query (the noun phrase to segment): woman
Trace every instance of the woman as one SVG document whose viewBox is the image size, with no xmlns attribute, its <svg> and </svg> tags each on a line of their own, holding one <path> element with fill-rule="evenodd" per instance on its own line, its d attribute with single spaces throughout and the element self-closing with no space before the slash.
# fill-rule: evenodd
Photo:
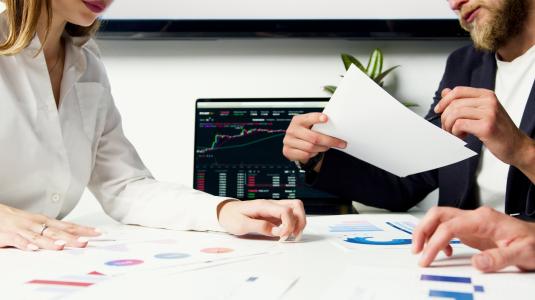
<svg viewBox="0 0 535 300">
<path fill-rule="evenodd" d="M 99 235 L 99 230 L 57 220 L 68 214 L 78 202 L 85 187 L 89 188 L 100 202 L 106 213 L 122 223 L 183 230 L 225 230 L 233 234 L 258 233 L 287 239 L 290 235 L 299 236 L 305 225 L 304 209 L 300 201 L 272 201 L 260 200 L 244 202 L 213 196 L 177 185 L 162 183 L 154 180 L 123 133 L 119 114 L 113 102 L 108 81 L 96 44 L 91 38 L 98 26 L 97 17 L 111 4 L 112 0 L 4 0 L 7 10 L 0 15 L 0 107 L 0 139 L 2 147 L 0 162 L 0 247 L 14 247 L 25 250 L 49 249 L 60 250 L 66 247 L 86 247 L 89 237 Z"/>
</svg>

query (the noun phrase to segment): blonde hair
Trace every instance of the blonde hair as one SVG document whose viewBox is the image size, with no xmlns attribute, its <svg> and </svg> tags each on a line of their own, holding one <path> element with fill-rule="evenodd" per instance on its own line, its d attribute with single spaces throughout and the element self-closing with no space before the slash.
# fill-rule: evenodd
<svg viewBox="0 0 535 300">
<path fill-rule="evenodd" d="M 24 50 L 30 43 L 36 34 L 38 23 L 42 10 L 46 11 L 47 17 L 47 27 L 44 41 L 46 41 L 52 17 L 52 11 L 51 0 L 3 0 L 6 6 L 4 13 L 6 18 L 8 31 L 6 39 L 0 43 L 0 55 L 10 55 L 17 54 Z M 98 30 L 99 22 L 95 21 L 92 25 L 85 27 L 77 25 L 68 22 L 65 29 L 68 34 L 76 37 L 92 35 Z"/>
</svg>

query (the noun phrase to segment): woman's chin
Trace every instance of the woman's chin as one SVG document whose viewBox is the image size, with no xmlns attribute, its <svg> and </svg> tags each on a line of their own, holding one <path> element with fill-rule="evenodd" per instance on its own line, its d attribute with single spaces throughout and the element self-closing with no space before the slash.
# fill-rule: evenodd
<svg viewBox="0 0 535 300">
<path fill-rule="evenodd" d="M 88 27 L 92 25 L 96 20 L 97 18 L 98 17 L 93 14 L 89 15 L 85 15 L 75 19 L 67 21 L 69 22 L 69 23 L 80 26 L 84 27 Z"/>
</svg>

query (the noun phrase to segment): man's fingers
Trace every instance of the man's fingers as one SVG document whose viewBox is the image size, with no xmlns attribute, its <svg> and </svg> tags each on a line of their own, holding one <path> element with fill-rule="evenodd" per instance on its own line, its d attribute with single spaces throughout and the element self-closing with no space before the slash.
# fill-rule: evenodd
<svg viewBox="0 0 535 300">
<path fill-rule="evenodd" d="M 309 128 L 316 124 L 320 123 L 324 123 L 328 121 L 328 118 L 326 114 L 320 113 L 314 112 L 316 113 L 309 113 L 301 115 L 295 116 L 293 120 L 295 123 L 306 127 Z"/>
<path fill-rule="evenodd" d="M 457 237 L 470 236 L 475 238 L 494 239 L 496 234 L 496 230 L 492 230 L 498 225 L 493 222 L 490 222 L 495 211 L 487 207 L 483 207 L 474 211 L 462 212 L 455 217 L 441 223 L 436 229 L 428 241 L 421 258 L 420 265 L 425 267 L 430 265 L 439 251 L 446 248 L 449 244 L 452 238 Z"/>
<path fill-rule="evenodd" d="M 424 250 L 419 263 L 420 266 L 425 267 L 429 266 L 434 260 L 439 252 L 447 247 L 449 243 L 454 236 L 454 231 L 452 228 L 453 224 L 456 219 L 453 219 L 438 226 L 436 230 L 429 240 Z"/>
<path fill-rule="evenodd" d="M 90 227 L 80 225 L 68 222 L 51 219 L 47 221 L 47 226 L 52 227 L 73 235 L 82 236 L 91 236 L 89 237 L 101 235 L 100 234 L 100 233 L 97 229 Z"/>
<path fill-rule="evenodd" d="M 287 146 L 293 149 L 297 149 L 308 153 L 314 153 L 325 152 L 329 150 L 329 148 L 324 146 L 318 145 L 316 145 L 307 141 L 295 138 L 291 138 L 287 136 L 284 140 L 283 143 Z"/>
<path fill-rule="evenodd" d="M 460 120 L 481 120 L 484 116 L 484 112 L 482 109 L 471 107 L 465 107 L 457 109 L 448 112 L 444 112 L 441 117 L 442 129 L 449 132 L 452 132 L 452 129 L 455 123 Z"/>
<path fill-rule="evenodd" d="M 456 87 L 445 94 L 441 100 L 437 104 L 434 109 L 435 113 L 442 113 L 446 107 L 448 107 L 452 101 L 461 98 L 477 98 L 490 92 L 488 90 L 469 87 Z"/>
<path fill-rule="evenodd" d="M 453 109 L 457 109 L 465 107 L 475 107 L 473 108 L 479 107 L 483 107 L 488 102 L 481 98 L 457 98 L 452 101 L 448 106 L 443 109 L 443 113 L 447 113 L 449 109 L 450 110 Z"/>
<path fill-rule="evenodd" d="M 347 143 L 340 139 L 319 133 L 303 127 L 300 127 L 295 129 L 292 133 L 299 139 L 304 140 L 315 145 L 320 146 L 331 148 L 345 148 Z"/>
<path fill-rule="evenodd" d="M 430 209 L 423 219 L 416 227 L 413 233 L 413 238 L 412 252 L 416 254 L 422 251 L 425 243 L 433 233 L 441 222 L 443 222 L 463 213 L 463 211 L 455 208 L 445 207 L 435 207 Z"/>
<path fill-rule="evenodd" d="M 441 93 L 441 97 L 443 98 L 453 89 L 447 88 L 446 88 L 442 90 Z"/>
<path fill-rule="evenodd" d="M 535 250 L 535 239 L 531 238 L 523 238 L 513 242 L 506 246 L 489 249 L 473 257 L 472 262 L 473 266 L 483 272 L 497 272 L 509 266 L 515 266 L 524 271 L 531 271 L 535 270 Z"/>
<path fill-rule="evenodd" d="M 444 251 L 447 256 L 451 255 L 452 249 L 449 244 L 452 238 L 458 237 L 466 244 L 481 250 L 488 249 L 480 254 L 473 257 L 472 262 L 474 266 L 484 272 L 494 272 L 511 265 L 515 265 L 524 270 L 535 270 L 535 250 L 535 238 L 525 233 L 530 231 L 529 225 L 488 207 L 481 207 L 474 211 L 462 212 L 450 214 L 449 219 L 440 222 L 438 226 L 428 234 L 424 234 L 427 226 L 431 226 L 444 215 L 449 215 L 441 209 L 432 209 L 433 214 L 428 214 L 424 220 L 415 230 L 414 251 L 428 240 L 420 261 L 421 266 L 426 267 L 430 265 L 440 251 Z M 477 243 L 469 241 L 479 241 Z"/>
<path fill-rule="evenodd" d="M 325 152 L 331 148 L 344 148 L 348 145 L 345 141 L 326 135 L 313 131 L 310 128 L 315 124 L 328 122 L 327 116 L 321 113 L 310 113 L 307 114 L 295 116 L 287 130 L 284 140 L 283 155 L 291 160 L 297 160 L 302 162 L 306 162 L 312 157 L 321 152 Z"/>
<path fill-rule="evenodd" d="M 506 247 L 490 249 L 476 255 L 472 258 L 472 262 L 473 266 L 483 272 L 496 272 L 506 267 L 517 264 L 518 260 L 523 258 L 522 252 L 524 247 L 521 243 L 514 243 Z"/>
<path fill-rule="evenodd" d="M 443 250 L 444 254 L 449 257 L 452 256 L 453 252 L 453 249 L 451 245 L 449 243 L 444 250 L 443 248 Z"/>
<path fill-rule="evenodd" d="M 38 250 L 39 248 L 36 244 L 32 244 L 26 239 L 20 235 L 15 233 L 7 233 L 3 232 L 1 233 L 0 234 L 0 248 L 9 247 L 13 247 L 17 248 L 21 250 L 34 251 Z"/>
<path fill-rule="evenodd" d="M 318 154 L 319 153 L 310 153 L 297 149 L 296 149 L 289 147 L 283 147 L 283 155 L 289 159 L 293 161 L 297 161 L 304 162 L 308 161 L 311 158 Z"/>
<path fill-rule="evenodd" d="M 461 136 L 467 134 L 471 134 L 481 139 L 489 135 L 489 127 L 479 120 L 464 119 L 456 120 L 451 129 L 451 133 L 456 136 Z"/>
</svg>

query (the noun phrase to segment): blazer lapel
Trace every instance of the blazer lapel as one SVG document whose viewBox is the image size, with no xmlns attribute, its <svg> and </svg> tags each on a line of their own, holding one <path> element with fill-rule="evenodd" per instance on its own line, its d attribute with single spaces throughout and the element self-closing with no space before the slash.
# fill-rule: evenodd
<svg viewBox="0 0 535 300">
<path fill-rule="evenodd" d="M 531 92 L 526 105 L 521 122 L 520 127 L 521 130 L 530 136 L 533 137 L 532 133 L 535 128 L 535 83 L 534 81 Z"/>
<path fill-rule="evenodd" d="M 522 214 L 530 214 L 532 209 L 528 209 L 528 205 L 534 205 L 534 203 L 528 203 L 528 190 L 531 183 L 529 179 L 519 170 L 515 167 L 510 167 L 509 169 L 507 183 L 505 205 L 506 203 L 506 213 L 511 214 L 521 213 Z M 535 122 L 535 81 L 533 86 L 524 111 L 520 126 L 520 130 L 524 132 L 529 136 L 533 138 L 534 136 Z M 526 209 L 530 210 L 526 211 Z"/>
<path fill-rule="evenodd" d="M 482 88 L 491 90 L 495 90 L 495 83 L 497 67 L 494 53 L 486 53 L 483 57 L 482 62 L 472 73 L 471 82 L 470 86 L 476 88 Z M 464 203 L 460 203 L 462 207 L 475 207 L 479 206 L 479 203 L 471 203 L 468 201 L 477 201 L 477 197 L 474 195 L 468 194 L 476 191 L 476 173 L 480 159 L 480 155 L 479 155 L 466 159 L 464 169 L 465 171 L 460 173 L 459 176 L 462 177 L 462 182 L 466 183 L 463 198 Z M 467 143 L 467 147 L 479 154 L 481 153 L 482 143 L 475 135 L 469 135 L 465 140 Z"/>
</svg>

